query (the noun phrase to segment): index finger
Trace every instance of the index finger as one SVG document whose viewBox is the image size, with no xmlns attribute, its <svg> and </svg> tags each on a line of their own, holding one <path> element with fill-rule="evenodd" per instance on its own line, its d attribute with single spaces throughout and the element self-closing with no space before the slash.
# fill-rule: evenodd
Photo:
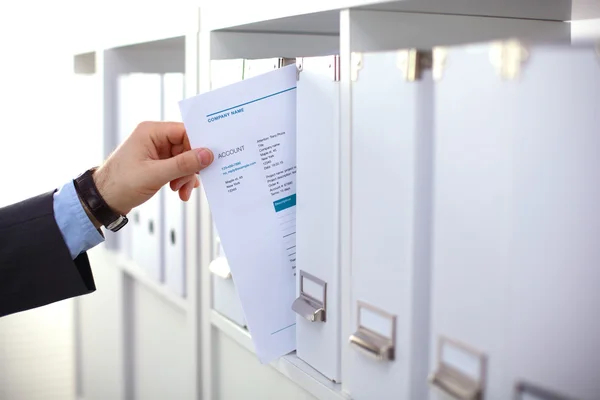
<svg viewBox="0 0 600 400">
<path fill-rule="evenodd" d="M 190 149 L 189 140 L 186 133 L 184 124 L 179 122 L 160 122 L 155 124 L 152 132 L 152 136 L 156 144 L 173 146 L 174 145 L 183 145 L 186 150 Z"/>
</svg>

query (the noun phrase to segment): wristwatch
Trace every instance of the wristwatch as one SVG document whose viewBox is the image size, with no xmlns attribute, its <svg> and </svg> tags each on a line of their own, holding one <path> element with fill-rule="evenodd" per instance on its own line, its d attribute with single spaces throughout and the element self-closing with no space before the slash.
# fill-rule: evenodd
<svg viewBox="0 0 600 400">
<path fill-rule="evenodd" d="M 102 197 L 98 190 L 93 178 L 93 174 L 97 168 L 91 168 L 73 180 L 75 189 L 81 201 L 85 204 L 89 211 L 97 221 L 111 231 L 117 232 L 128 223 L 127 217 L 116 212 L 111 209 Z"/>
</svg>

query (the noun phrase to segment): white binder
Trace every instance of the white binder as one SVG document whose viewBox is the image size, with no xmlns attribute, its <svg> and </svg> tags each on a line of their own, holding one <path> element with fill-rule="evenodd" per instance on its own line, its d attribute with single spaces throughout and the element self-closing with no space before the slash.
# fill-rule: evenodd
<svg viewBox="0 0 600 400">
<path fill-rule="evenodd" d="M 248 79 L 265 73 L 276 69 L 282 66 L 279 58 L 268 58 L 266 59 L 248 59 L 244 60 L 244 79 Z"/>
<path fill-rule="evenodd" d="M 116 140 L 116 144 L 117 146 L 124 142 L 133 131 L 136 125 L 133 120 L 135 116 L 135 111 L 134 107 L 135 103 L 135 97 L 134 86 L 131 81 L 136 79 L 132 78 L 128 73 L 123 75 L 119 75 L 117 79 L 117 96 L 118 110 L 117 114 L 118 122 L 118 130 Z"/>
<path fill-rule="evenodd" d="M 173 192 L 167 187 L 163 188 L 164 204 L 163 246 L 164 258 L 164 278 L 166 286 L 175 293 L 183 297 L 186 297 L 186 286 L 187 282 L 186 265 L 185 214 L 185 204 L 179 197 L 178 192 Z"/>
<path fill-rule="evenodd" d="M 212 276 L 213 292 L 213 309 L 219 313 L 242 327 L 246 327 L 246 324 L 241 303 L 234 284 L 226 256 L 217 234 L 216 240 L 217 248 L 216 258 L 210 263 L 209 267 Z"/>
<path fill-rule="evenodd" d="M 425 399 L 427 394 L 429 271 L 429 233 L 431 189 L 431 170 L 433 84 L 430 69 L 419 74 L 420 66 L 428 64 L 427 54 L 413 51 L 397 51 L 381 53 L 354 54 L 351 91 L 352 111 L 352 268 L 351 305 L 353 332 L 349 339 L 347 372 L 342 385 L 352 398 L 358 400 Z"/>
<path fill-rule="evenodd" d="M 297 298 L 292 307 L 298 315 L 296 329 L 297 355 L 332 381 L 341 382 L 340 361 L 340 319 L 339 260 L 337 251 L 339 240 L 339 214 L 338 210 L 339 188 L 338 156 L 339 138 L 339 56 L 299 58 L 297 62 L 298 73 L 297 92 L 297 181 L 298 202 L 296 208 L 296 247 L 288 249 L 291 254 L 297 254 Z"/>
<path fill-rule="evenodd" d="M 159 282 L 163 280 L 162 245 L 163 230 L 162 219 L 162 191 L 159 191 L 154 197 L 131 212 L 132 222 L 131 229 L 131 252 L 133 261 L 148 272 L 149 276 Z M 126 119 L 130 121 L 133 130 L 138 124 L 144 121 L 161 121 L 161 76 L 157 74 L 134 73 L 128 76 L 127 91 L 128 95 L 124 101 L 124 106 L 127 111 Z"/>
<path fill-rule="evenodd" d="M 166 186 L 164 189 L 163 228 L 164 278 L 166 286 L 172 291 L 180 296 L 185 297 L 187 281 L 186 266 L 186 236 L 185 203 L 179 198 L 179 194 Z M 162 76 L 162 99 L 163 121 L 181 121 L 178 103 L 184 96 L 184 73 L 167 73 Z"/>
<path fill-rule="evenodd" d="M 244 60 L 240 59 L 232 59 L 230 60 L 211 60 L 210 68 L 211 90 L 214 90 L 242 80 L 244 73 Z"/>
<path fill-rule="evenodd" d="M 448 49 L 443 77 L 436 84 L 436 137 L 433 277 L 432 282 L 431 399 L 441 399 L 450 394 L 460 398 L 481 394 L 484 398 L 595 399 L 600 392 L 597 370 L 600 362 L 600 324 L 595 317 L 600 303 L 600 254 L 596 239 L 600 231 L 600 216 L 597 206 L 600 201 L 600 138 L 598 134 L 600 97 L 600 58 L 592 47 L 531 46 L 512 42 Z"/>
<path fill-rule="evenodd" d="M 160 190 L 156 195 L 133 211 L 132 248 L 133 261 L 148 273 L 148 275 L 158 282 L 162 282 L 164 277 L 162 253 L 163 243 L 162 205 L 164 190 Z"/>
<path fill-rule="evenodd" d="M 184 94 L 185 90 L 185 75 L 182 73 L 166 73 L 162 75 L 162 119 L 165 121 L 170 121 L 181 122 L 181 116 L 178 104 L 185 96 Z"/>
<path fill-rule="evenodd" d="M 116 137 L 115 145 L 118 146 L 124 142 L 134 130 L 138 122 L 134 122 L 135 116 L 135 107 L 136 101 L 135 92 L 135 88 L 131 81 L 136 79 L 134 77 L 133 80 L 129 74 L 118 75 L 117 82 L 117 105 L 118 130 Z M 133 259 L 132 248 L 132 242 L 134 227 L 130 217 L 129 227 L 127 226 L 116 234 L 119 242 L 119 251 L 128 259 Z"/>
</svg>

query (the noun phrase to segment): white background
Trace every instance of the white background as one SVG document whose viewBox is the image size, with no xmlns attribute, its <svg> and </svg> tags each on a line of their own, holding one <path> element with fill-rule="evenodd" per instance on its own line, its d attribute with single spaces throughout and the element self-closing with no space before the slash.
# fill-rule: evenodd
<svg viewBox="0 0 600 400">
<path fill-rule="evenodd" d="M 0 207 L 45 191 L 52 190 L 88 166 L 86 161 L 98 142 L 98 123 L 89 119 L 90 111 L 78 109 L 74 89 L 83 89 L 72 74 L 72 57 L 67 47 L 69 36 L 69 19 L 67 2 L 54 2 L 50 5 L 37 1 L 25 3 L 10 1 L 0 5 L 0 47 L 2 54 L 0 65 Z M 48 399 L 71 399 L 74 394 L 71 302 L 67 301 L 40 309 L 0 319 L 0 399 Z"/>
</svg>

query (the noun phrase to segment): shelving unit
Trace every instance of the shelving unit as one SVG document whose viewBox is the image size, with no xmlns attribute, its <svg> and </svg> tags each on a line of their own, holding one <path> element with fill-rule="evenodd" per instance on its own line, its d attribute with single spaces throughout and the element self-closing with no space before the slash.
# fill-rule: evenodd
<svg viewBox="0 0 600 400">
<path fill-rule="evenodd" d="M 106 242 L 90 252 L 98 289 L 93 295 L 75 299 L 77 399 L 186 398 L 201 398 L 200 359 L 197 351 L 199 318 L 198 292 L 195 286 L 197 258 L 198 224 L 194 222 L 186 225 L 186 296 L 175 294 L 163 281 L 157 281 L 144 266 L 131 259 L 131 254 L 124 254 L 126 231 L 120 235 L 108 233 Z M 120 79 L 130 74 L 153 74 L 157 76 L 176 73 L 185 74 L 185 92 L 189 95 L 197 93 L 196 63 L 197 55 L 198 8 L 191 8 L 197 18 L 190 18 L 189 8 L 146 10 L 142 19 L 137 10 L 125 8 L 113 16 L 117 19 L 106 23 L 113 28 L 109 36 L 96 35 L 87 45 L 78 43 L 79 52 L 74 57 L 75 73 L 88 75 L 95 82 L 102 97 L 100 112 L 102 122 L 102 157 L 107 157 L 121 141 L 124 128 L 120 92 Z M 194 197 L 187 206 L 187 215 L 190 221 L 198 221 Z M 154 109 L 165 113 L 160 96 Z M 133 220 L 128 228 L 132 230 Z"/>
<path fill-rule="evenodd" d="M 175 9 L 165 6 L 155 9 L 148 19 L 136 18 L 140 28 L 126 31 L 123 27 L 136 10 L 129 10 L 116 21 L 116 32 L 87 46 L 79 43 L 74 62 L 76 74 L 93 74 L 103 92 L 104 156 L 115 148 L 118 119 L 115 83 L 119 74 L 129 72 L 185 72 L 186 97 L 211 90 L 211 60 L 283 58 L 288 59 L 336 55 L 340 58 L 339 169 L 339 266 L 339 297 L 341 304 L 341 383 L 332 382 L 295 354 L 286 356 L 268 366 L 258 366 L 248 331 L 212 309 L 212 277 L 208 267 L 217 255 L 212 221 L 205 195 L 200 190 L 186 205 L 187 218 L 186 243 L 187 298 L 177 297 L 145 275 L 142 267 L 119 255 L 120 244 L 112 236 L 104 248 L 94 250 L 92 259 L 98 282 L 98 293 L 76 301 L 79 400 L 102 398 L 125 399 L 160 398 L 161 393 L 171 398 L 224 399 L 243 394 L 247 398 L 273 398 L 338 400 L 351 398 L 343 384 L 353 358 L 346 340 L 354 333 L 355 311 L 352 305 L 351 193 L 352 149 L 352 80 L 360 75 L 360 54 L 368 52 L 392 51 L 409 48 L 421 49 L 501 39 L 514 36 L 534 40 L 570 41 L 572 29 L 568 22 L 574 14 L 579 19 L 600 18 L 600 8 L 588 2 L 529 0 L 489 1 L 445 0 L 375 1 L 353 0 L 332 0 L 317 2 L 278 3 L 267 6 L 251 3 L 233 7 L 213 4 Z M 587 32 L 600 32 L 600 19 L 578 25 Z M 175 363 L 163 367 L 159 363 L 171 361 L 171 355 L 160 346 L 169 348 L 172 344 Z M 163 320 L 173 324 L 157 334 L 151 330 L 160 325 Z M 99 336 L 95 329 L 114 328 L 106 337 Z M 148 311 L 147 304 L 158 309 Z"/>
</svg>

